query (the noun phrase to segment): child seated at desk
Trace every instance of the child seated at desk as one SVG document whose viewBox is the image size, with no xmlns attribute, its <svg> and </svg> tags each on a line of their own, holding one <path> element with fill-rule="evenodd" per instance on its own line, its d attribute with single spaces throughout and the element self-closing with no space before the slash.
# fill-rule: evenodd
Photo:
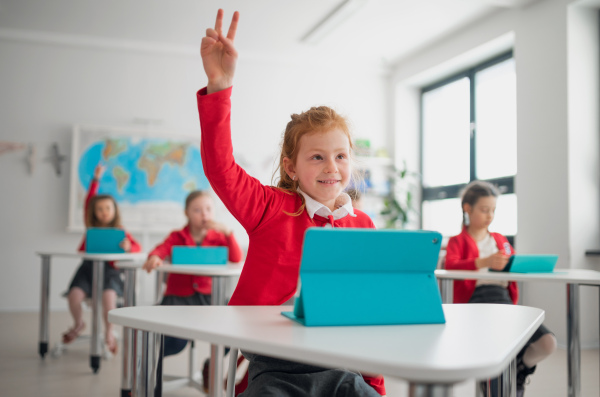
<svg viewBox="0 0 600 397">
<path fill-rule="evenodd" d="M 228 246 L 228 261 L 233 262 L 240 262 L 242 258 L 242 252 L 231 230 L 224 225 L 214 221 L 214 202 L 208 191 L 193 191 L 187 197 L 185 203 L 185 214 L 188 220 L 187 224 L 183 229 L 171 232 L 163 242 L 155 247 L 149 254 L 148 259 L 142 267 L 149 273 L 157 267 L 163 264 L 163 260 L 171 255 L 172 246 Z M 167 277 L 166 291 L 160 305 L 211 305 L 212 277 L 170 273 Z M 166 336 L 164 346 L 164 356 L 174 355 L 183 350 L 187 344 L 188 340 Z"/>
<path fill-rule="evenodd" d="M 103 194 L 98 196 L 99 181 L 105 169 L 100 163 L 95 169 L 93 178 L 89 186 L 84 208 L 85 226 L 97 228 L 105 227 L 122 228 L 118 207 L 116 202 L 112 196 Z M 76 272 L 69 286 L 68 299 L 69 309 L 75 323 L 62 337 L 63 343 L 68 344 L 76 339 L 85 327 L 81 305 L 84 299 L 92 295 L 93 262 L 85 259 Z M 116 307 L 117 296 L 122 296 L 124 287 L 119 270 L 115 268 L 113 262 L 104 262 L 104 276 L 102 302 L 105 328 L 105 343 L 110 352 L 114 354 L 117 352 L 117 343 L 113 333 L 113 329 L 107 318 L 108 312 Z M 126 252 L 141 252 L 141 246 L 128 232 L 120 245 Z M 85 251 L 86 242 L 85 236 L 78 251 Z"/>
<path fill-rule="evenodd" d="M 488 228 L 493 220 L 499 191 L 492 184 L 482 181 L 473 181 L 465 189 L 462 195 L 463 227 L 461 234 L 450 238 L 447 248 L 445 268 L 449 270 L 475 270 L 485 268 L 503 270 L 514 251 L 507 239 L 501 234 L 489 232 Z M 516 304 L 518 300 L 518 288 L 515 282 L 492 280 L 455 280 L 454 285 L 454 303 L 487 303 Z M 517 396 L 523 396 L 526 378 L 535 371 L 536 364 L 544 359 L 554 352 L 556 348 L 556 340 L 554 335 L 542 324 L 517 356 Z"/>
<path fill-rule="evenodd" d="M 240 13 L 235 12 L 226 37 L 222 33 L 223 10 L 219 10 L 214 30 L 208 28 L 201 44 L 201 55 L 208 82 L 207 87 L 200 90 L 197 96 L 201 128 L 201 151 L 205 173 L 216 193 L 249 234 L 249 250 L 242 273 L 229 305 L 281 305 L 293 297 L 296 291 L 304 233 L 310 227 L 347 227 L 374 228 L 373 222 L 365 213 L 353 209 L 350 197 L 342 191 L 349 185 L 352 173 L 351 158 L 353 145 L 346 120 L 327 106 L 314 107 L 304 113 L 292 115 L 284 133 L 278 170 L 279 180 L 276 186 L 266 186 L 247 174 L 235 161 L 233 155 L 230 124 L 232 83 L 238 55 L 233 43 Z M 244 355 L 249 361 L 249 383 L 242 396 L 292 396 L 303 395 L 326 396 L 377 396 L 385 394 L 383 377 L 358 373 L 344 369 L 331 369 L 264 356 L 244 351 Z M 352 247 L 330 247 L 334 250 L 352 249 Z"/>
</svg>

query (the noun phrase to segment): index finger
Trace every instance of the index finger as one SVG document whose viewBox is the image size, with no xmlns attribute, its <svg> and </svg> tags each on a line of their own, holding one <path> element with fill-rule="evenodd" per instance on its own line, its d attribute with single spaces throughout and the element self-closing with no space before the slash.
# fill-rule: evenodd
<svg viewBox="0 0 600 397">
<path fill-rule="evenodd" d="M 220 33 L 221 35 L 222 28 L 222 24 L 224 12 L 223 9 L 219 9 L 217 13 L 217 15 L 215 25 L 215 29 L 219 35 Z"/>
<path fill-rule="evenodd" d="M 235 11 L 233 15 L 231 23 L 226 37 L 232 41 L 234 41 L 237 29 L 237 27 L 239 19 L 239 12 Z"/>
</svg>

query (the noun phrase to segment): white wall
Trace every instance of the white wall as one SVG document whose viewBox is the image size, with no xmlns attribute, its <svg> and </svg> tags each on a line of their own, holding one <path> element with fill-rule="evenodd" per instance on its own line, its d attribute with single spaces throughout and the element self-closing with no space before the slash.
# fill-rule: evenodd
<svg viewBox="0 0 600 397">
<path fill-rule="evenodd" d="M 77 123 L 130 127 L 135 117 L 163 120 L 161 128 L 200 132 L 194 93 L 206 83 L 197 49 L 186 51 L 171 51 L 109 41 L 95 42 L 71 38 L 33 35 L 0 35 L 0 118 L 3 122 L 0 132 L 0 141 L 31 143 L 37 148 L 37 165 L 32 175 L 27 174 L 24 150 L 0 155 L 0 244 L 2 276 L 0 280 L 0 311 L 38 310 L 39 305 L 40 259 L 33 253 L 37 250 L 76 250 L 81 234 L 66 232 L 68 203 L 70 159 L 63 166 L 63 175 L 57 176 L 49 163 L 42 160 L 49 155 L 50 143 L 57 142 L 62 153 L 70 155 L 71 125 Z M 351 119 L 356 137 L 369 137 L 376 146 L 384 146 L 387 138 L 386 79 L 379 69 L 342 60 L 302 57 L 286 60 L 246 54 L 242 51 L 234 88 L 232 117 L 234 150 L 259 170 L 258 178 L 265 183 L 270 183 L 272 167 L 265 169 L 257 166 L 275 157 L 282 132 L 290 115 L 320 104 L 330 104 Z M 57 259 L 52 261 L 50 305 L 52 310 L 66 310 L 66 301 L 58 296 L 65 291 L 78 263 L 72 260 Z M 153 279 L 143 274 L 140 278 L 142 302 L 149 303 L 153 293 Z M 138 236 L 148 250 L 164 236 Z M 235 225 L 236 233 L 243 246 L 247 245 L 247 237 L 240 226 Z M 221 209 L 221 219 L 232 225 L 234 220 Z"/>
<path fill-rule="evenodd" d="M 539 1 L 521 9 L 508 10 L 480 21 L 454 34 L 396 65 L 393 77 L 399 96 L 397 108 L 404 107 L 408 112 L 398 113 L 397 118 L 418 120 L 414 102 L 418 97 L 413 94 L 418 87 L 442 78 L 462 68 L 471 66 L 505 50 L 512 45 L 516 62 L 517 84 L 517 154 L 518 170 L 515 189 L 518 196 L 518 231 L 516 242 L 518 251 L 524 253 L 559 253 L 558 267 L 587 268 L 600 269 L 599 261 L 584 257 L 584 251 L 600 245 L 599 214 L 598 113 L 598 44 L 597 9 L 580 9 L 569 12 L 570 2 L 566 0 Z M 546 310 L 546 323 L 555 333 L 563 346 L 566 339 L 565 311 L 566 291 L 551 284 L 524 284 L 522 299 L 524 304 L 540 307 Z M 582 320 L 582 346 L 598 346 L 598 297 L 596 289 L 582 288 L 581 316 Z M 413 123 L 402 120 L 396 123 L 397 148 L 406 143 L 403 152 L 419 152 L 418 140 L 401 138 L 419 133 Z M 415 156 L 406 156 L 414 162 Z"/>
</svg>

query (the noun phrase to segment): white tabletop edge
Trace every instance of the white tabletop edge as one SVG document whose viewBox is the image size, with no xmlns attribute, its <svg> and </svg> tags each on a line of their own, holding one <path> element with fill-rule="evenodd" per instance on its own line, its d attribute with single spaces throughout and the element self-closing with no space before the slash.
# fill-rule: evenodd
<svg viewBox="0 0 600 397">
<path fill-rule="evenodd" d="M 74 251 L 35 251 L 36 255 L 41 256 L 59 257 L 68 258 L 79 258 L 92 260 L 115 261 L 134 261 L 145 260 L 147 257 L 147 253 L 140 252 L 138 253 L 93 253 Z"/>
<path fill-rule="evenodd" d="M 542 322 L 544 318 L 544 311 L 540 309 L 518 306 L 513 307 L 528 309 L 528 326 L 522 329 L 520 338 L 510 346 L 510 352 L 500 361 L 489 360 L 474 366 L 464 365 L 453 369 L 443 368 L 420 368 L 413 363 L 401 365 L 391 362 L 384 362 L 378 358 L 359 356 L 354 356 L 349 353 L 343 358 L 331 356 L 318 350 L 311 349 L 306 346 L 283 346 L 267 341 L 256 340 L 242 335 L 232 336 L 200 329 L 181 328 L 160 322 L 160 316 L 154 315 L 144 319 L 131 316 L 125 308 L 113 310 L 109 314 L 109 321 L 122 325 L 171 335 L 183 338 L 204 340 L 211 343 L 222 344 L 277 357 L 332 367 L 341 367 L 340 362 L 346 368 L 383 374 L 417 382 L 432 382 L 454 383 L 470 379 L 483 379 L 496 376 L 509 364 Z M 306 327 L 290 322 L 286 327 L 292 326 L 291 332 L 303 334 L 307 329 L 332 328 L 330 327 Z M 276 312 L 292 310 L 292 307 L 275 307 Z M 466 305 L 445 305 L 445 310 L 450 306 L 451 311 Z M 282 317 L 282 322 L 291 321 Z M 387 326 L 391 327 L 407 327 L 405 326 Z M 373 330 L 381 327 L 372 327 Z"/>
<path fill-rule="evenodd" d="M 460 280 L 469 279 L 473 280 L 490 279 L 512 281 L 541 281 L 580 284 L 600 285 L 600 272 L 588 269 L 556 269 L 551 273 L 522 273 L 500 272 L 491 272 L 486 269 L 474 270 L 456 270 L 436 269 L 435 276 L 439 279 L 449 279 Z"/>
<path fill-rule="evenodd" d="M 168 273 L 185 274 L 207 276 L 238 276 L 242 273 L 243 266 L 240 264 L 230 262 L 225 265 L 201 265 L 193 264 L 177 265 L 165 264 L 158 267 L 154 270 L 160 272 Z"/>
</svg>

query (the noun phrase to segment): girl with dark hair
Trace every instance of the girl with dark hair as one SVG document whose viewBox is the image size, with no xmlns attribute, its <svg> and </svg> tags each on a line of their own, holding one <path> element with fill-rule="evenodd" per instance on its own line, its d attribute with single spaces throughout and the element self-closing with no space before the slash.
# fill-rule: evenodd
<svg viewBox="0 0 600 397">
<path fill-rule="evenodd" d="M 494 218 L 497 200 L 499 193 L 498 189 L 490 183 L 482 181 L 473 181 L 463 191 L 461 203 L 463 214 L 463 225 L 462 232 L 458 235 L 450 238 L 447 249 L 445 268 L 449 270 L 474 270 L 483 269 L 502 270 L 507 264 L 510 256 L 514 254 L 514 249 L 503 235 L 487 230 Z M 518 288 L 515 282 L 492 280 L 455 280 L 454 285 L 454 303 L 485 303 L 516 304 L 518 300 Z M 556 348 L 556 337 L 542 324 L 517 356 L 517 395 L 522 396 L 524 392 L 524 387 L 527 377 L 535 371 L 536 364 L 554 352 Z"/>
</svg>

